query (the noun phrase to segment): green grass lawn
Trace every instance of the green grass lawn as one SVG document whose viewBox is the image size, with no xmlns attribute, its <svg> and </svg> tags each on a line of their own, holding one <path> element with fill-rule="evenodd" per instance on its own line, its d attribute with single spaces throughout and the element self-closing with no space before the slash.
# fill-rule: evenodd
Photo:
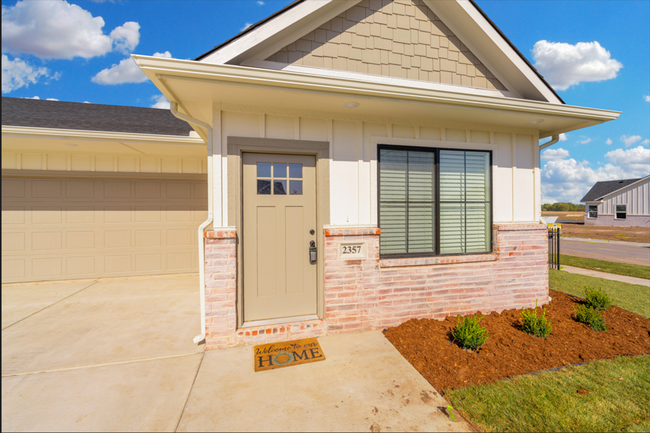
<svg viewBox="0 0 650 433">
<path fill-rule="evenodd" d="M 601 260 L 565 255 L 561 254 L 560 257 L 561 265 L 565 265 L 578 267 L 605 272 L 622 275 L 641 278 L 650 279 L 650 266 L 645 266 L 619 263 Z"/>
<path fill-rule="evenodd" d="M 476 385 L 466 388 L 449 391 L 446 395 L 451 401 L 455 409 L 459 409 L 466 417 L 487 431 L 519 431 L 524 432 L 557 431 L 587 432 L 596 431 L 626 431 L 633 432 L 650 431 L 650 356 L 644 355 L 632 358 L 620 357 L 614 360 L 596 361 L 584 366 L 571 367 L 558 371 L 520 377 L 510 380 L 504 380 L 488 385 Z M 577 393 L 579 389 L 586 390 L 588 394 Z"/>
<path fill-rule="evenodd" d="M 560 291 L 565 293 L 583 298 L 585 297 L 584 287 L 588 286 L 595 289 L 601 288 L 606 293 L 610 296 L 613 304 L 632 312 L 636 313 L 650 319 L 650 287 L 619 282 L 560 271 L 549 269 L 549 276 L 550 289 Z"/>
</svg>

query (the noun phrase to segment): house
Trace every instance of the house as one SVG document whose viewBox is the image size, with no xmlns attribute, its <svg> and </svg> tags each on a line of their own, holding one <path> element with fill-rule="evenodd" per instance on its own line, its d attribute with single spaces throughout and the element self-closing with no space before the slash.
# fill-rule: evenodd
<svg viewBox="0 0 650 433">
<path fill-rule="evenodd" d="M 585 205 L 585 216 L 584 220 L 586 225 L 630 226 L 643 227 L 650 227 L 650 175 L 642 178 L 597 182 L 581 200 Z"/>
<path fill-rule="evenodd" d="M 134 55 L 137 65 L 170 101 L 173 115 L 188 122 L 207 148 L 206 170 L 191 174 L 207 176 L 207 217 L 203 222 L 191 217 L 202 239 L 198 247 L 202 330 L 195 342 L 205 340 L 207 349 L 257 342 L 283 340 L 365 329 L 382 329 L 415 318 L 432 318 L 545 304 L 548 300 L 547 227 L 541 223 L 540 150 L 558 141 L 558 134 L 617 119 L 619 112 L 566 105 L 523 56 L 472 1 L 388 0 L 299 0 L 192 61 Z M 95 158 L 113 158 L 108 166 L 90 162 L 84 174 L 134 177 L 148 156 L 134 151 L 126 176 L 119 173 L 121 157 L 113 153 L 131 148 L 163 161 L 166 148 L 183 168 L 187 157 L 199 162 L 199 139 L 185 135 L 154 142 L 155 130 L 148 130 L 151 144 L 121 141 L 94 147 Z M 140 191 L 161 191 L 151 208 L 162 209 L 168 202 L 162 188 L 140 186 Z M 67 155 L 81 149 L 65 147 L 67 140 L 59 140 L 57 150 Z M 71 172 L 72 155 L 54 170 Z M 16 166 L 10 174 L 17 180 L 23 167 Z M 137 195 L 137 176 L 130 190 Z M 47 165 L 50 156 L 35 159 Z M 172 230 L 175 221 L 162 226 Z M 158 183 L 164 172 L 156 171 Z"/>
</svg>

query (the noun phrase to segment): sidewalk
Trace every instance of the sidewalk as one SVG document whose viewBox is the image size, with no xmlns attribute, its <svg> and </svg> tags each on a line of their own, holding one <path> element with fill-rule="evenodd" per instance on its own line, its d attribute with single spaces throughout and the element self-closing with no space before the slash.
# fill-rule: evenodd
<svg viewBox="0 0 650 433">
<path fill-rule="evenodd" d="M 579 274 L 594 277 L 615 281 L 644 286 L 650 287 L 650 280 L 641 278 L 626 276 L 615 274 L 591 270 L 572 266 L 562 265 L 562 270 L 571 273 Z"/>
</svg>

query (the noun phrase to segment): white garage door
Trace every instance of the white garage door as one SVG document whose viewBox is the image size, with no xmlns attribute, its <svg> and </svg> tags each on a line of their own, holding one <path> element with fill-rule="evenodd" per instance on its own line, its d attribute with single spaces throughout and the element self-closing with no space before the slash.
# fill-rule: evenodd
<svg viewBox="0 0 650 433">
<path fill-rule="evenodd" d="M 2 283 L 106 277 L 115 277 L 198 272 L 197 228 L 207 216 L 207 181 L 198 179 L 151 179 L 39 178 L 8 177 L 2 179 Z"/>
</svg>

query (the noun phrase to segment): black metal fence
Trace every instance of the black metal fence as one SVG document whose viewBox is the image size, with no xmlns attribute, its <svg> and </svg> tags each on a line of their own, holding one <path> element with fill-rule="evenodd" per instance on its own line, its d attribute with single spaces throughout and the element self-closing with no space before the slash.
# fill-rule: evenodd
<svg viewBox="0 0 650 433">
<path fill-rule="evenodd" d="M 549 268 L 553 269 L 560 270 L 560 236 L 561 228 L 548 228 L 548 256 Z"/>
</svg>

